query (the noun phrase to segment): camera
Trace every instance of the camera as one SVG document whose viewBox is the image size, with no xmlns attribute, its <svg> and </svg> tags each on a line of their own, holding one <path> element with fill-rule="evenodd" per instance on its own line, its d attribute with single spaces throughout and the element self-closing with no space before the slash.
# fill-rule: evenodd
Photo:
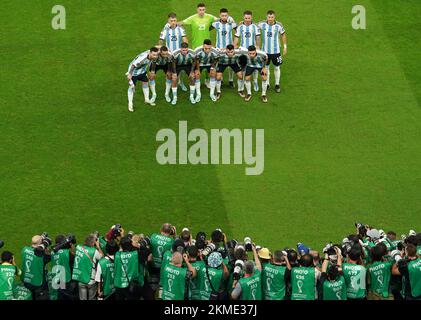
<svg viewBox="0 0 421 320">
<path fill-rule="evenodd" d="M 202 254 L 203 256 L 207 256 L 214 251 L 215 251 L 216 247 L 217 246 L 213 243 L 209 243 L 209 245 L 208 243 L 204 249 L 203 248 Z"/>
<path fill-rule="evenodd" d="M 134 231 L 129 231 L 127 235 L 131 240 L 135 234 Z"/>
<path fill-rule="evenodd" d="M 199 250 L 203 250 L 205 248 L 206 244 L 206 234 L 203 232 L 198 232 L 196 236 L 196 239 L 195 244 Z"/>
<path fill-rule="evenodd" d="M 238 241 L 234 239 L 229 241 L 225 244 L 226 253 L 228 257 L 230 263 L 234 263 L 235 259 L 234 254 L 235 249 L 238 244 Z"/>
<path fill-rule="evenodd" d="M 175 236 L 176 234 L 176 227 L 175 226 L 171 226 L 170 234 L 171 236 Z"/>
<path fill-rule="evenodd" d="M 236 260 L 235 263 L 233 273 L 233 279 L 235 280 L 239 280 L 241 276 L 241 273 L 244 267 L 244 261 L 242 260 Z"/>
<path fill-rule="evenodd" d="M 149 237 L 142 235 L 141 236 L 141 240 L 139 242 L 140 248 L 146 248 L 150 246 L 151 245 L 151 241 Z"/>
<path fill-rule="evenodd" d="M 245 237 L 244 240 L 244 246 L 246 251 L 252 251 L 252 242 L 250 237 Z"/>
<path fill-rule="evenodd" d="M 37 246 L 34 250 L 35 255 L 40 256 L 42 256 L 47 248 L 52 244 L 52 240 L 50 239 L 48 234 L 47 232 L 43 232 L 41 235 L 41 244 Z"/>
<path fill-rule="evenodd" d="M 219 247 L 216 251 L 221 254 L 222 258 L 225 259 L 228 255 L 228 254 L 227 250 L 223 247 Z"/>
<path fill-rule="evenodd" d="M 60 243 L 55 245 L 53 248 L 53 251 L 56 252 L 57 252 L 62 249 L 68 249 L 71 247 L 72 243 L 73 245 L 76 244 L 76 237 L 72 234 L 68 234 L 63 242 Z"/>
<path fill-rule="evenodd" d="M 363 237 L 367 236 L 366 235 L 367 230 L 364 224 L 360 222 L 355 222 L 355 226 L 358 230 L 358 235 Z"/>
</svg>

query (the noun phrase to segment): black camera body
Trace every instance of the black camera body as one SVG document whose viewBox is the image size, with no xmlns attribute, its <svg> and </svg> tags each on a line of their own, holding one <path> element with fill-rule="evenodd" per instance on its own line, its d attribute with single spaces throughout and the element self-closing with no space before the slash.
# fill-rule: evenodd
<svg viewBox="0 0 421 320">
<path fill-rule="evenodd" d="M 52 243 L 52 241 L 47 232 L 43 232 L 41 235 L 41 244 L 34 248 L 34 252 L 36 256 L 42 256 L 45 252 L 45 251 Z"/>
<path fill-rule="evenodd" d="M 53 247 L 53 251 L 56 252 L 57 252 L 62 249 L 70 249 L 71 245 L 75 245 L 76 243 L 76 237 L 72 234 L 68 234 L 63 242 L 57 244 Z"/>
</svg>

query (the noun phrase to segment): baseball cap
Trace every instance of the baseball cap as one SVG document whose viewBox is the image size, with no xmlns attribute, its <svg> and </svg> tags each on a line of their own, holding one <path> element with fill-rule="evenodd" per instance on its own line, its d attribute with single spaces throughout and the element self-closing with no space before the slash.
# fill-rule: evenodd
<svg viewBox="0 0 421 320">
<path fill-rule="evenodd" d="M 263 259 L 269 260 L 270 258 L 270 252 L 268 248 L 261 248 L 258 252 L 258 256 Z"/>
<path fill-rule="evenodd" d="M 298 253 L 301 255 L 308 254 L 310 253 L 310 248 L 305 245 L 302 243 L 298 243 L 297 246 Z"/>
</svg>

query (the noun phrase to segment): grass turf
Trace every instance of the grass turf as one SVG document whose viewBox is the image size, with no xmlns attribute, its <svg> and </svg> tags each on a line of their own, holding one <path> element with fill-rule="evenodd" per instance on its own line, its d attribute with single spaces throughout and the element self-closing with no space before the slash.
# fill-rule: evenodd
<svg viewBox="0 0 421 320">
<path fill-rule="evenodd" d="M 367 31 L 356 31 L 351 28 L 351 4 L 347 1 L 287 1 L 251 0 L 245 5 L 237 1 L 214 1 L 208 4 L 208 12 L 217 15 L 219 7 L 228 7 L 235 19 L 239 20 L 244 9 L 251 9 L 259 20 L 263 18 L 267 9 L 274 8 L 286 28 L 289 41 L 289 52 L 282 69 L 283 94 L 268 93 L 269 103 L 263 106 L 255 94 L 251 103 L 242 102 L 233 92 L 224 87 L 222 100 L 214 105 L 206 96 L 199 105 L 190 105 L 184 93 L 175 108 L 163 101 L 163 74 L 158 77 L 158 107 L 143 106 L 140 90 L 135 95 L 135 114 L 127 112 L 125 71 L 132 58 L 156 43 L 168 12 L 175 11 L 181 19 L 194 13 L 196 1 L 99 1 L 61 0 L 67 11 L 67 30 L 58 32 L 51 28 L 51 9 L 57 1 L 43 0 L 4 0 L 0 12 L 2 24 L 0 43 L 1 84 L 0 107 L 0 196 L 1 238 L 6 241 L 6 248 L 17 253 L 32 235 L 47 230 L 51 235 L 73 231 L 81 242 L 86 234 L 97 229 L 103 232 L 112 224 L 118 222 L 135 231 L 149 233 L 157 230 L 162 223 L 168 221 L 179 227 L 188 226 L 195 232 L 220 227 L 231 237 L 251 235 L 256 242 L 274 249 L 300 241 L 319 249 L 328 241 L 338 241 L 353 231 L 352 224 L 357 220 L 402 233 L 410 228 L 421 229 L 421 157 L 420 60 L 420 5 L 418 0 L 395 1 L 365 0 L 359 2 L 367 8 Z M 156 148 L 155 133 L 162 128 L 177 129 L 179 120 L 187 120 L 190 128 L 265 128 L 265 172 L 260 176 L 244 176 L 244 166 L 159 166 L 155 159 Z"/>
</svg>

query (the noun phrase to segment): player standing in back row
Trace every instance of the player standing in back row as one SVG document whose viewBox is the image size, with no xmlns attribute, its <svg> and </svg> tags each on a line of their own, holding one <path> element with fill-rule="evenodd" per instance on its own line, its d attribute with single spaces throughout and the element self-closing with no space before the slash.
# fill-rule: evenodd
<svg viewBox="0 0 421 320">
<path fill-rule="evenodd" d="M 233 32 L 237 27 L 236 21 L 228 22 L 229 16 L 228 11 L 225 7 L 220 10 L 220 19 L 212 23 L 210 30 L 215 29 L 216 33 L 216 43 L 215 47 L 220 50 L 225 50 L 228 45 L 232 45 L 234 43 L 233 38 Z M 230 69 L 228 69 L 229 77 L 229 84 L 231 88 L 234 88 L 233 75 L 233 71 Z"/>
<path fill-rule="evenodd" d="M 178 24 L 177 17 L 176 13 L 168 13 L 168 21 L 161 32 L 160 37 L 159 46 L 166 45 L 170 52 L 173 52 L 180 49 L 182 43 L 188 43 L 188 39 L 185 31 L 183 27 Z M 181 77 L 178 83 L 183 91 L 187 91 L 187 88 L 181 80 Z M 171 87 L 171 80 L 167 79 L 166 85 Z"/>
<path fill-rule="evenodd" d="M 280 37 L 282 38 L 283 46 L 283 56 L 287 55 L 287 42 L 286 33 L 284 28 L 281 23 L 275 20 L 275 13 L 272 9 L 267 12 L 267 20 L 259 23 L 258 25 L 260 29 L 262 41 L 262 50 L 268 55 L 267 78 L 268 87 L 269 87 L 270 71 L 270 63 L 274 64 L 275 86 L 275 91 L 279 93 L 281 90 L 280 85 L 281 71 L 282 57 L 280 47 Z"/>
<path fill-rule="evenodd" d="M 243 20 L 237 28 L 235 36 L 234 43 L 235 48 L 242 47 L 247 50 L 250 46 L 254 46 L 259 50 L 260 38 L 260 31 L 258 26 L 253 22 L 252 17 L 252 12 L 248 10 L 244 12 Z M 259 90 L 258 83 L 258 74 L 256 71 L 253 75 L 254 90 L 257 91 Z M 240 46 L 239 42 L 242 44 Z"/>
</svg>

